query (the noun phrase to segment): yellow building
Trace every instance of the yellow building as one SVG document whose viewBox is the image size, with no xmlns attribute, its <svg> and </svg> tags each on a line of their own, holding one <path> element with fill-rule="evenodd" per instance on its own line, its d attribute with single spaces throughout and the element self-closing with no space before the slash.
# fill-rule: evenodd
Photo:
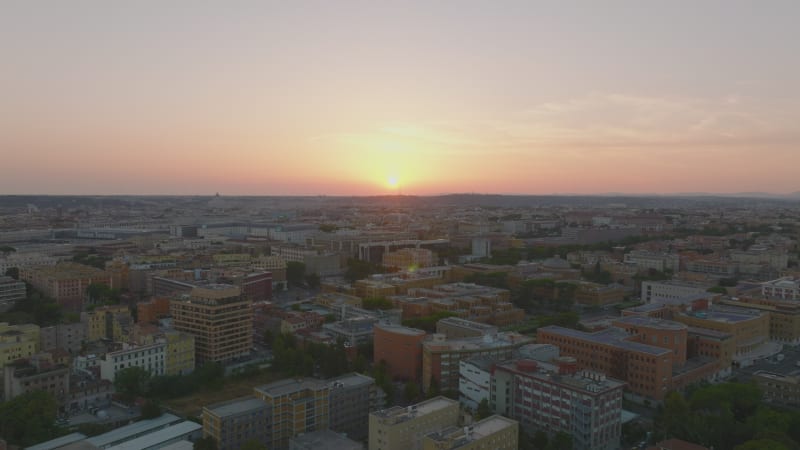
<svg viewBox="0 0 800 450">
<path fill-rule="evenodd" d="M 11 362 L 24 358 L 29 358 L 38 352 L 39 348 L 39 340 L 40 330 L 39 326 L 31 324 L 15 325 L 10 325 L 5 322 L 0 322 L 0 368 Z"/>
<path fill-rule="evenodd" d="M 384 298 L 396 294 L 397 291 L 395 286 L 382 281 L 366 279 L 356 281 L 353 285 L 355 289 L 355 295 L 363 299 L 368 298 Z"/>
<path fill-rule="evenodd" d="M 516 450 L 518 446 L 519 424 L 514 420 L 498 415 L 494 415 L 466 427 L 449 427 L 437 432 L 430 433 L 423 438 L 423 450 Z"/>
<path fill-rule="evenodd" d="M 792 345 L 800 344 L 800 302 L 794 301 L 753 298 L 740 298 L 737 300 L 722 300 L 718 302 L 727 305 L 769 312 L 770 318 L 770 337 L 772 340 Z"/>
<path fill-rule="evenodd" d="M 166 366 L 165 375 L 185 375 L 194 371 L 195 367 L 195 341 L 194 336 L 185 333 L 175 332 L 165 332 L 166 346 Z"/>
<path fill-rule="evenodd" d="M 265 402 L 270 412 L 272 428 L 267 448 L 279 450 L 288 448 L 290 439 L 300 434 L 327 429 L 329 422 L 329 399 L 330 389 L 326 382 L 314 379 L 285 379 L 254 388 L 255 397 Z"/>
<path fill-rule="evenodd" d="M 403 248 L 395 251 L 383 253 L 382 262 L 385 267 L 398 268 L 402 270 L 408 270 L 416 268 L 427 267 L 433 266 L 434 256 L 432 251 L 422 248 Z"/>
<path fill-rule="evenodd" d="M 459 403 L 443 396 L 439 396 L 408 407 L 395 407 L 370 413 L 369 420 L 369 450 L 421 450 L 423 446 L 423 439 L 425 435 L 458 425 L 459 409 Z"/>
<path fill-rule="evenodd" d="M 675 314 L 673 319 L 689 326 L 708 329 L 732 335 L 734 351 L 733 359 L 735 363 L 746 364 L 760 352 L 765 351 L 770 339 L 770 314 L 764 311 L 726 306 L 716 306 L 712 309 Z"/>
<path fill-rule="evenodd" d="M 237 253 L 235 254 L 216 254 L 212 256 L 213 261 L 216 266 L 241 265 L 246 265 L 251 263 L 252 258 L 250 254 L 242 253 Z"/>
<path fill-rule="evenodd" d="M 81 313 L 81 321 L 85 323 L 87 328 L 87 341 L 92 342 L 104 339 L 108 339 L 118 342 L 126 340 L 131 326 L 133 322 L 130 310 L 126 305 L 110 305 L 106 306 L 98 307 L 92 311 Z"/>
</svg>

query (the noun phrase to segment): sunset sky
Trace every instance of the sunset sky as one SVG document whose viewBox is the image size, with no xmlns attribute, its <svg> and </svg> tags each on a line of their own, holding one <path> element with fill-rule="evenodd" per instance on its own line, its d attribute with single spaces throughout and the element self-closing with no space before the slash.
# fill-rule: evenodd
<svg viewBox="0 0 800 450">
<path fill-rule="evenodd" d="M 800 192 L 800 1 L 451 1 L 153 1 L 9 0 L 0 6 L 0 194 L 129 194 L 368 195 L 400 192 L 419 195 L 460 192 L 535 194 L 569 193 Z"/>
</svg>

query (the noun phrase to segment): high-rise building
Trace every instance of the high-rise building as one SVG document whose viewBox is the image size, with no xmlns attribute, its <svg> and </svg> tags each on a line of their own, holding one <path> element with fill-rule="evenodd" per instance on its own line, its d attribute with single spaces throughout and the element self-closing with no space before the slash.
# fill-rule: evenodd
<svg viewBox="0 0 800 450">
<path fill-rule="evenodd" d="M 225 362 L 249 354 L 253 344 L 253 314 L 250 301 L 242 296 L 240 287 L 216 284 L 193 288 L 190 294 L 171 301 L 170 306 L 174 329 L 195 336 L 196 363 L 201 364 L 208 361 Z"/>
</svg>

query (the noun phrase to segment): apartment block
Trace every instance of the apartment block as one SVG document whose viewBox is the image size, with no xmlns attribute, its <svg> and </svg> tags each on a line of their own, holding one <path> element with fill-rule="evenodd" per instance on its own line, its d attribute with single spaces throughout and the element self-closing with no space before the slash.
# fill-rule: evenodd
<svg viewBox="0 0 800 450">
<path fill-rule="evenodd" d="M 630 265 L 634 266 L 640 271 L 646 271 L 651 269 L 663 272 L 669 270 L 676 272 L 679 270 L 680 258 L 677 254 L 667 253 L 660 253 L 637 250 L 634 250 L 624 255 L 624 263 Z"/>
<path fill-rule="evenodd" d="M 440 396 L 408 407 L 401 407 L 397 406 L 371 413 L 369 419 L 369 450 L 421 450 L 423 446 L 424 435 L 458 425 L 459 407 L 459 402 Z"/>
<path fill-rule="evenodd" d="M 764 400 L 770 403 L 796 408 L 800 405 L 800 376 L 788 374 L 781 374 L 765 371 L 757 371 L 752 378 L 763 393 Z"/>
<path fill-rule="evenodd" d="M 15 280 L 10 277 L 0 275 L 0 312 L 5 312 L 12 308 L 15 304 L 17 302 L 26 298 L 26 287 L 24 282 Z"/>
<path fill-rule="evenodd" d="M 342 433 L 354 440 L 365 441 L 368 437 L 369 413 L 384 407 L 384 394 L 375 384 L 374 379 L 357 373 L 351 373 L 327 381 L 329 388 L 329 401 L 330 409 L 329 428 L 335 432 Z"/>
<path fill-rule="evenodd" d="M 58 349 L 64 350 L 72 354 L 77 354 L 81 349 L 83 344 L 87 339 L 87 327 L 85 323 L 81 322 L 66 324 L 58 324 L 53 326 L 40 328 L 40 348 L 46 351 Z"/>
<path fill-rule="evenodd" d="M 218 450 L 239 450 L 246 441 L 253 440 L 262 443 L 272 442 L 270 433 L 272 429 L 271 408 L 263 401 L 254 397 L 247 397 L 203 407 L 202 416 L 204 437 L 211 437 L 216 441 Z"/>
<path fill-rule="evenodd" d="M 131 346 L 127 344 L 123 344 L 123 348 L 119 350 L 107 353 L 100 362 L 100 368 L 101 378 L 110 381 L 114 381 L 118 372 L 124 369 L 132 367 L 139 367 L 148 371 L 153 376 L 161 376 L 165 374 L 166 364 L 165 352 L 166 345 L 163 341 L 149 345 L 139 346 Z"/>
<path fill-rule="evenodd" d="M 3 378 L 4 388 L 4 397 L 6 401 L 23 394 L 34 391 L 45 391 L 52 395 L 60 406 L 64 406 L 69 398 L 70 388 L 70 371 L 68 365 L 55 363 L 49 354 L 38 354 L 30 358 L 18 360 L 8 364 L 4 368 Z"/>
<path fill-rule="evenodd" d="M 329 427 L 330 407 L 329 399 L 330 389 L 329 383 L 314 379 L 306 378 L 302 379 L 285 379 L 254 388 L 254 396 L 266 403 L 271 419 L 269 434 L 268 448 L 275 450 L 283 450 L 288 448 L 290 439 L 302 433 L 324 430 Z"/>
<path fill-rule="evenodd" d="M 81 311 L 88 286 L 94 283 L 104 284 L 114 288 L 111 275 L 107 272 L 93 267 L 75 263 L 60 263 L 54 266 L 37 266 L 20 268 L 20 279 L 29 283 L 37 290 L 47 297 L 54 299 L 57 303 L 68 309 L 75 311 Z"/>
<path fill-rule="evenodd" d="M 519 429 L 519 424 L 514 420 L 498 415 L 494 415 L 465 427 L 449 427 L 442 430 L 428 434 L 423 439 L 423 450 L 514 450 L 518 449 Z"/>
<path fill-rule="evenodd" d="M 436 330 L 437 334 L 443 334 L 449 339 L 454 339 L 474 337 L 479 337 L 487 335 L 496 335 L 499 329 L 495 326 L 476 322 L 455 317 L 449 317 L 439 320 L 436 324 Z"/>
<path fill-rule="evenodd" d="M 579 371 L 574 358 L 562 357 L 555 360 L 553 364 L 530 360 L 515 360 L 497 365 L 492 376 L 490 405 L 495 411 L 518 421 L 527 432 L 543 431 L 549 434 L 564 432 L 572 436 L 574 450 L 615 450 L 620 447 L 622 402 L 624 383 L 607 377 L 601 373 L 587 370 Z"/>
<path fill-rule="evenodd" d="M 290 440 L 289 450 L 318 450 L 322 449 L 329 450 L 364 450 L 364 445 L 339 433 L 329 430 L 317 431 L 298 436 Z"/>
<path fill-rule="evenodd" d="M 162 338 L 166 345 L 165 350 L 166 361 L 165 370 L 165 375 L 186 375 L 194 371 L 195 367 L 195 337 L 189 334 L 178 332 L 166 332 Z"/>
<path fill-rule="evenodd" d="M 229 285 L 209 285 L 193 288 L 190 294 L 171 301 L 170 307 L 174 329 L 195 336 L 196 363 L 201 364 L 207 361 L 224 362 L 249 354 L 253 344 L 253 313 L 250 301 L 242 296 L 240 288 Z"/>
<path fill-rule="evenodd" d="M 137 309 L 137 323 L 150 323 L 155 322 L 160 318 L 170 315 L 170 299 L 166 297 L 155 297 L 146 302 L 141 302 L 136 305 Z"/>
<path fill-rule="evenodd" d="M 4 322 L 0 322 L 0 367 L 5 367 L 8 363 L 25 358 L 29 358 L 39 351 L 40 333 L 40 328 L 36 325 L 31 324 L 13 325 Z"/>
<path fill-rule="evenodd" d="M 81 313 L 81 322 L 85 324 L 86 328 L 86 339 L 90 342 L 98 341 L 102 339 L 118 342 L 125 340 L 129 334 L 133 321 L 130 309 L 125 305 L 109 305 L 107 306 L 98 307 L 91 311 Z"/>
</svg>

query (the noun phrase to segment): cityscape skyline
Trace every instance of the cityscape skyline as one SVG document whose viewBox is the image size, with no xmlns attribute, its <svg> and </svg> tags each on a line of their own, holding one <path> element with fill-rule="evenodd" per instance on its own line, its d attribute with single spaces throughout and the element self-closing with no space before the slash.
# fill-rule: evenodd
<svg viewBox="0 0 800 450">
<path fill-rule="evenodd" d="M 0 190 L 3 194 L 222 195 L 431 195 L 465 192 L 509 194 L 566 194 L 795 193 L 800 101 L 794 85 L 800 74 L 794 17 L 800 13 L 800 3 L 775 1 L 768 8 L 746 2 L 671 3 L 651 6 L 625 1 L 602 6 L 509 1 L 501 7 L 480 2 L 388 4 L 318 2 L 197 5 L 189 2 L 120 4 L 86 1 L 72 3 L 11 2 L 0 20 L 0 47 L 10 68 L 0 75 L 0 147 L 3 157 Z"/>
</svg>

